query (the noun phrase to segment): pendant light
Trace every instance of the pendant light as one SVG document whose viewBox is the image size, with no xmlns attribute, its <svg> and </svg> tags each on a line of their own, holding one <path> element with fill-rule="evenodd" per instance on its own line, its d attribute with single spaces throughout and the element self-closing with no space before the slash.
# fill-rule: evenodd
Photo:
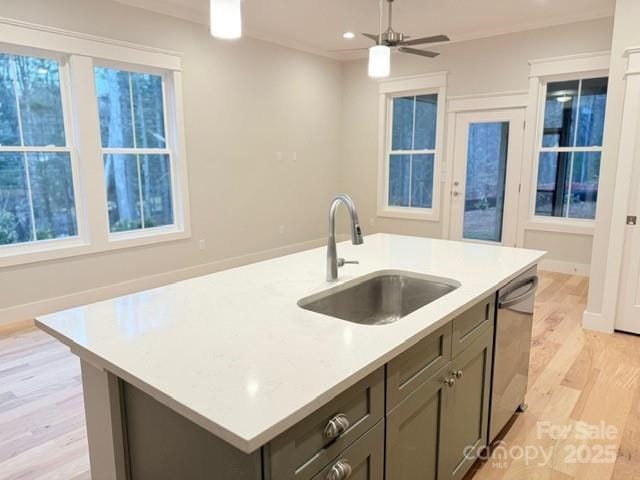
<svg viewBox="0 0 640 480">
<path fill-rule="evenodd" d="M 242 37 L 242 27 L 241 0 L 210 0 L 210 13 L 211 19 L 210 27 L 212 36 L 223 39 L 236 39 Z"/>
<path fill-rule="evenodd" d="M 379 32 L 377 45 L 369 48 L 368 75 L 373 78 L 382 78 L 390 76 L 391 48 L 382 44 L 382 40 L 383 36 L 382 32 L 383 26 L 383 0 L 379 0 Z"/>
<path fill-rule="evenodd" d="M 382 45 L 377 45 L 369 48 L 368 76 L 374 78 L 382 78 L 390 76 L 390 69 L 391 51 L 389 47 Z"/>
</svg>

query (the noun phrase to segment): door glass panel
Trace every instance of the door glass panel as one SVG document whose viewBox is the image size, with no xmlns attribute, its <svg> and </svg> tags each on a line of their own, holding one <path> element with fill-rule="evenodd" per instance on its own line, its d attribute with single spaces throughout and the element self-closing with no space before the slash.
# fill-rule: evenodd
<svg viewBox="0 0 640 480">
<path fill-rule="evenodd" d="M 469 134 L 467 160 L 463 236 L 466 239 L 498 242 L 502 242 L 502 231 L 508 144 L 509 128 L 509 122 L 494 122 L 490 123 L 469 123 Z"/>
</svg>

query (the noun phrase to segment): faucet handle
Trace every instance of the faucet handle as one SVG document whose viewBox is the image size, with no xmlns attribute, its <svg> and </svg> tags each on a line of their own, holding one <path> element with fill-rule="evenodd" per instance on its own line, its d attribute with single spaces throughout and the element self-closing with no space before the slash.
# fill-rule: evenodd
<svg viewBox="0 0 640 480">
<path fill-rule="evenodd" d="M 359 264 L 359 261 L 355 260 L 346 260 L 343 258 L 338 258 L 337 261 L 337 265 L 338 267 L 342 267 L 347 264 Z"/>
</svg>

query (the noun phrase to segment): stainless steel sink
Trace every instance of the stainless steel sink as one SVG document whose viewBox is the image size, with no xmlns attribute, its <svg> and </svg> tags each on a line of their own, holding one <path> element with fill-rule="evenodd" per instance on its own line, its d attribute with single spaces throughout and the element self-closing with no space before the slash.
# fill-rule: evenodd
<svg viewBox="0 0 640 480">
<path fill-rule="evenodd" d="M 298 305 L 304 309 L 312 311 L 355 323 L 370 325 L 380 325 L 392 323 L 451 292 L 460 286 L 459 282 L 444 278 L 432 277 L 405 271 L 386 270 L 372 273 L 339 286 L 299 300 Z"/>
</svg>

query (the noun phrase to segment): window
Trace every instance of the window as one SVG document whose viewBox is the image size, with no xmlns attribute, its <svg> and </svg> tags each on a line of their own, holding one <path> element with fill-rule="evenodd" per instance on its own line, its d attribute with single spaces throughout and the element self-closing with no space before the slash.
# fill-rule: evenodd
<svg viewBox="0 0 640 480">
<path fill-rule="evenodd" d="M 608 82 L 606 77 L 547 82 L 541 142 L 538 157 L 538 171 L 535 204 L 535 214 L 539 216 L 578 219 L 594 219 L 596 209 Z"/>
<path fill-rule="evenodd" d="M 60 65 L 55 61 L 49 59 L 0 53 L 0 246 L 15 245 L 77 236 L 78 230 L 71 149 L 69 145 L 64 121 Z"/>
<path fill-rule="evenodd" d="M 0 268 L 28 263 L 189 238 L 190 230 L 182 96 L 181 58 L 179 54 L 146 46 L 141 46 L 33 25 L 11 20 L 8 27 L 0 20 L 3 36 L 0 45 Z"/>
<path fill-rule="evenodd" d="M 395 97 L 392 102 L 391 143 L 389 153 L 389 174 L 388 205 L 394 207 L 432 208 L 433 200 L 434 163 L 436 139 L 437 109 L 438 94 Z"/>
<path fill-rule="evenodd" d="M 169 226 L 174 224 L 172 184 L 171 152 L 167 147 L 167 137 L 165 133 L 165 118 L 163 78 L 159 75 L 132 72 L 96 66 L 95 73 L 99 112 L 110 233 Z"/>
</svg>

